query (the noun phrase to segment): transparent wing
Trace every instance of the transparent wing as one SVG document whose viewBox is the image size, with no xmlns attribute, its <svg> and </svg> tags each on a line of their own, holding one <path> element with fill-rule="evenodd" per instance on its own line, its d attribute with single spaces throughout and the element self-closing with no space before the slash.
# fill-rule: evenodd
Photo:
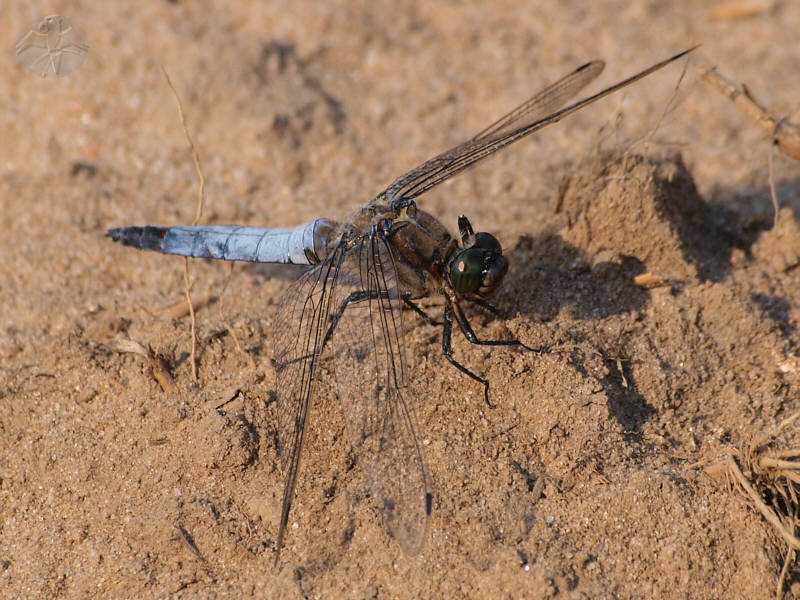
<svg viewBox="0 0 800 600">
<path fill-rule="evenodd" d="M 560 108 L 600 74 L 606 65 L 602 60 L 595 60 L 585 64 L 566 76 L 542 90 L 500 119 L 490 125 L 473 137 L 471 141 L 485 140 L 491 138 L 502 137 L 503 132 L 508 132 L 546 117 Z"/>
<path fill-rule="evenodd" d="M 430 512 L 424 463 L 417 438 L 413 411 L 403 394 L 408 372 L 404 350 L 402 318 L 398 285 L 391 245 L 374 229 L 372 234 L 347 252 L 337 279 L 335 293 L 340 312 L 333 316 L 338 319 L 332 340 L 339 397 L 351 442 L 371 492 L 390 532 L 407 554 L 414 555 L 420 551 L 425 539 Z"/>
<path fill-rule="evenodd" d="M 277 542 L 276 564 L 279 558 L 295 488 L 317 367 L 323 350 L 332 345 L 340 401 L 352 446 L 389 530 L 407 553 L 414 554 L 422 548 L 427 527 L 429 511 L 425 470 L 415 431 L 414 417 L 402 394 L 407 374 L 398 287 L 390 248 L 381 235 L 373 235 L 350 247 L 341 242 L 325 261 L 298 279 L 286 292 L 277 313 L 274 335 L 277 378 L 279 447 L 285 479 L 281 518 Z"/>
<path fill-rule="evenodd" d="M 473 138 L 431 159 L 397 179 L 372 202 L 390 202 L 393 206 L 419 196 L 428 190 L 504 147 L 548 125 L 559 121 L 566 116 L 642 78 L 691 52 L 695 48 L 690 48 L 650 67 L 608 88 L 564 108 L 559 108 L 602 72 L 603 61 L 594 61 L 586 64 L 540 92 L 482 131 Z"/>
<path fill-rule="evenodd" d="M 276 545 L 276 565 L 279 558 L 295 488 L 313 389 L 316 382 L 316 371 L 324 345 L 326 330 L 333 307 L 333 290 L 345 247 L 340 244 L 326 260 L 300 277 L 284 294 L 277 312 L 274 331 L 274 357 L 277 379 L 279 449 L 285 480 L 279 530 Z"/>
</svg>

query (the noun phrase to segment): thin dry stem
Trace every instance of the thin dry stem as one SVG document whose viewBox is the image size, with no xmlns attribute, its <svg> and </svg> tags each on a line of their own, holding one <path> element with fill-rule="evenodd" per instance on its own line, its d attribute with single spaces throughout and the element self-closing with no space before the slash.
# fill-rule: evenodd
<svg viewBox="0 0 800 600">
<path fill-rule="evenodd" d="M 187 141 L 189 145 L 191 154 L 199 180 L 198 199 L 195 216 L 191 225 L 197 225 L 201 217 L 204 206 L 204 196 L 205 180 L 200 163 L 199 155 L 188 130 L 182 105 L 180 98 L 176 91 L 166 70 L 162 64 L 161 69 L 171 90 L 176 103 L 183 130 Z"/>
<path fill-rule="evenodd" d="M 800 470 L 800 462 L 783 460 L 768 456 L 763 456 L 758 459 L 758 465 L 764 469 L 770 469 L 768 468 L 777 469 Z"/>
<path fill-rule="evenodd" d="M 792 448 L 788 449 L 772 451 L 770 455 L 775 458 L 785 458 L 796 457 L 800 456 L 800 448 Z"/>
<path fill-rule="evenodd" d="M 191 225 L 197 225 L 202 215 L 204 200 L 205 179 L 201 167 L 198 153 L 188 130 L 182 105 L 180 98 L 176 91 L 166 70 L 162 64 L 161 68 L 175 100 L 185 136 L 190 148 L 191 154 L 199 180 L 198 198 L 195 216 Z M 189 272 L 189 263 L 188 258 L 184 258 L 184 289 L 190 317 L 191 343 L 190 357 L 193 381 L 197 381 L 196 346 L 197 346 L 195 313 L 190 293 L 192 284 Z"/>
<path fill-rule="evenodd" d="M 779 424 L 773 436 L 774 437 L 778 435 L 797 421 L 800 416 L 800 410 L 787 418 Z"/>
<path fill-rule="evenodd" d="M 794 423 L 800 416 L 800 411 L 798 411 L 778 424 L 778 425 L 774 431 L 770 433 L 764 434 L 758 438 L 750 445 L 748 453 L 751 456 L 755 454 L 761 447 L 771 442 L 786 429 Z M 791 456 L 800 456 L 800 454 L 795 454 Z"/>
<path fill-rule="evenodd" d="M 243 355 L 248 362 L 252 373 L 255 373 L 256 369 L 255 363 L 251 355 L 244 351 L 234 330 L 225 317 L 223 301 L 226 289 L 232 275 L 234 264 L 230 263 L 229 271 L 222 288 L 219 299 L 219 311 L 220 317 L 226 329 L 231 336 L 239 353 Z"/>
<path fill-rule="evenodd" d="M 173 528 L 178 534 L 179 539 L 183 544 L 195 557 L 204 562 L 207 560 L 204 557 L 188 532 L 183 526 L 177 524 L 173 524 Z"/>
<path fill-rule="evenodd" d="M 664 120 L 676 103 L 681 85 L 686 75 L 691 56 L 687 56 L 683 66 L 683 68 L 674 88 L 671 96 L 655 125 L 645 137 L 643 141 L 645 147 L 655 135 Z"/>
<path fill-rule="evenodd" d="M 714 68 L 702 66 L 697 69 L 701 77 L 726 96 L 744 112 L 769 132 L 772 137 L 773 143 L 768 156 L 769 180 L 770 194 L 774 212 L 773 228 L 777 229 L 779 217 L 779 206 L 774 177 L 773 155 L 775 145 L 786 155 L 800 161 L 800 127 L 785 118 L 779 119 L 772 114 L 756 100 L 750 90 L 744 84 L 738 86 L 723 76 Z"/>
<path fill-rule="evenodd" d="M 191 348 L 190 355 L 190 360 L 191 364 L 193 381 L 197 381 L 196 346 L 196 321 L 194 309 L 190 295 L 192 284 L 189 273 L 189 265 L 188 258 L 184 258 L 184 286 L 186 301 L 188 305 L 190 320 Z"/>
<path fill-rule="evenodd" d="M 795 549 L 788 547 L 786 553 L 776 588 L 776 600 L 781 600 L 784 596 L 784 587 L 788 572 L 788 567 L 793 561 Z M 798 515 L 798 507 L 793 489 L 790 487 L 793 498 L 795 501 L 795 509 L 791 529 L 793 534 L 795 530 L 795 523 L 797 523 Z"/>
<path fill-rule="evenodd" d="M 769 184 L 772 203 L 774 214 L 773 229 L 777 230 L 779 218 L 779 206 L 774 177 L 774 168 L 773 164 L 774 162 L 773 157 L 775 144 L 773 144 L 770 149 L 768 156 Z"/>
<path fill-rule="evenodd" d="M 800 475 L 796 474 L 792 471 L 781 471 L 779 475 L 796 484 L 800 484 Z"/>
<path fill-rule="evenodd" d="M 776 590 L 776 600 L 782 600 L 784 596 L 784 586 L 788 571 L 788 566 L 793 561 L 793 557 L 795 550 L 791 548 L 787 548 L 787 552 L 783 563 Z"/>
</svg>

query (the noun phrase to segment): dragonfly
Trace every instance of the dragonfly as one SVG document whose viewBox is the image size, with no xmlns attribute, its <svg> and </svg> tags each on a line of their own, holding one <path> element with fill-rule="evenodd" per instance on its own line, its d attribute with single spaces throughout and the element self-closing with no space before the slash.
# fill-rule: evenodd
<svg viewBox="0 0 800 600">
<path fill-rule="evenodd" d="M 639 80 L 690 53 L 693 46 L 580 101 L 564 106 L 603 71 L 604 63 L 598 59 L 585 64 L 539 92 L 465 142 L 425 162 L 404 174 L 345 221 L 320 218 L 295 228 L 284 229 L 225 225 L 168 226 L 129 226 L 109 230 L 108 236 L 124 245 L 180 256 L 266 263 L 311 265 L 281 296 L 274 322 L 274 364 L 276 369 L 279 456 L 285 478 L 274 562 L 279 563 L 298 476 L 311 403 L 319 385 L 322 356 L 332 357 L 340 404 L 350 443 L 390 535 L 408 555 L 417 555 L 425 544 L 433 500 L 419 439 L 414 407 L 404 396 L 414 372 L 407 361 L 404 337 L 404 306 L 442 328 L 442 353 L 454 367 L 483 386 L 484 398 L 489 406 L 489 382 L 453 358 L 451 344 L 454 322 L 469 342 L 477 345 L 516 347 L 537 352 L 547 348 L 527 346 L 517 339 L 491 340 L 478 338 L 463 309 L 464 302 L 474 303 L 500 314 L 486 299 L 499 287 L 509 267 L 498 239 L 488 232 L 475 232 L 466 216 L 458 216 L 459 237 L 454 237 L 435 216 L 417 207 L 416 200 L 422 194 L 508 145 Z M 442 321 L 433 320 L 415 301 L 437 295 L 444 299 Z"/>
</svg>

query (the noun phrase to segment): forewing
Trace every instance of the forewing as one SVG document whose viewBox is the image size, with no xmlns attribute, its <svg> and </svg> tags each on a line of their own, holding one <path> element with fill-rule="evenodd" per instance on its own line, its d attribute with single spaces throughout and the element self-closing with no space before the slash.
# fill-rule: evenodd
<svg viewBox="0 0 800 600">
<path fill-rule="evenodd" d="M 599 60 L 595 60 L 583 65 L 561 79 L 542 90 L 500 119 L 490 125 L 473 137 L 471 141 L 483 140 L 500 137 L 504 134 L 546 117 L 559 109 L 582 89 L 597 77 L 604 70 L 605 63 Z"/>
<path fill-rule="evenodd" d="M 348 275 L 337 277 L 335 296 L 340 307 L 346 304 L 336 326 L 332 340 L 339 397 L 351 442 L 372 494 L 391 534 L 408 554 L 413 555 L 420 551 L 425 540 L 430 509 L 424 464 L 417 437 L 413 410 L 403 393 L 408 373 L 404 350 L 402 318 L 397 278 L 391 247 L 379 232 L 374 232 L 347 252 L 340 273 Z"/>
<path fill-rule="evenodd" d="M 540 91 L 504 116 L 487 127 L 471 139 L 429 160 L 399 178 L 389 186 L 385 193 L 389 200 L 400 199 L 412 199 L 438 183 L 469 166 L 481 158 L 487 156 L 513 140 L 495 147 L 496 143 L 518 131 L 548 116 L 561 107 L 591 81 L 597 77 L 604 68 L 603 61 L 592 61 L 582 66 L 553 84 Z"/>
<path fill-rule="evenodd" d="M 428 190 L 504 147 L 548 125 L 559 121 L 566 116 L 642 78 L 685 55 L 695 48 L 690 48 L 650 67 L 597 93 L 563 108 L 559 108 L 601 72 L 603 65 L 602 61 L 593 61 L 584 65 L 557 82 L 549 86 L 482 131 L 473 138 L 431 159 L 397 179 L 372 202 L 389 202 L 394 205 L 416 198 Z"/>
</svg>

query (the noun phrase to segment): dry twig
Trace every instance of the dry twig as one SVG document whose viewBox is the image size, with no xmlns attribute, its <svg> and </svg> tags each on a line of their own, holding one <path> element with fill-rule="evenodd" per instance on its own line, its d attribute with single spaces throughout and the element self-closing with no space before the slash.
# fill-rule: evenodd
<svg viewBox="0 0 800 600">
<path fill-rule="evenodd" d="M 731 100 L 742 110 L 769 132 L 778 148 L 788 156 L 800 161 L 800 126 L 791 122 L 787 119 L 780 119 L 776 117 L 760 104 L 745 85 L 737 85 L 722 75 L 713 67 L 699 66 L 697 70 L 699 75 L 716 89 Z"/>
<path fill-rule="evenodd" d="M 743 111 L 751 117 L 770 133 L 773 141 L 773 147 L 777 146 L 784 154 L 800 161 L 800 126 L 784 118 L 777 118 L 758 102 L 745 84 L 737 85 L 719 73 L 715 67 L 699 66 L 697 70 L 699 75 L 716 89 L 726 96 Z M 779 208 L 774 179 L 773 156 L 773 150 L 771 147 L 768 160 L 770 193 L 774 211 L 774 220 L 773 227 L 777 229 Z"/>
</svg>

